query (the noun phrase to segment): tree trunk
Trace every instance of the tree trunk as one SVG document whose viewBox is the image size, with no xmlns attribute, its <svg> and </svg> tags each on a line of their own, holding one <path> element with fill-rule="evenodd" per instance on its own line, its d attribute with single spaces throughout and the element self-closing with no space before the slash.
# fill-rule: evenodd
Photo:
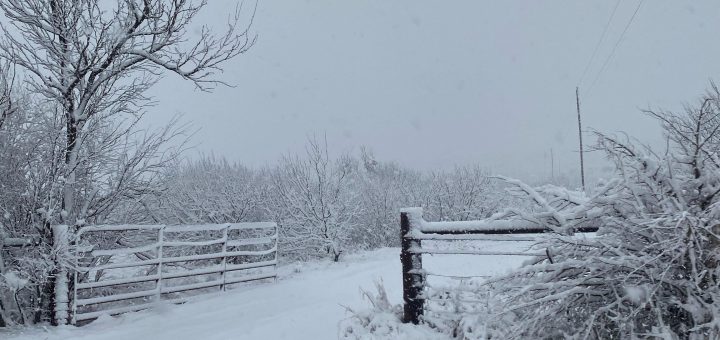
<svg viewBox="0 0 720 340">
<path fill-rule="evenodd" d="M 67 131 L 66 137 L 67 139 L 65 158 L 65 181 L 63 185 L 63 196 L 61 208 L 62 210 L 62 223 L 69 225 L 74 225 L 70 221 L 74 214 L 74 191 L 77 167 L 77 145 L 79 134 L 77 123 L 68 116 Z"/>
</svg>

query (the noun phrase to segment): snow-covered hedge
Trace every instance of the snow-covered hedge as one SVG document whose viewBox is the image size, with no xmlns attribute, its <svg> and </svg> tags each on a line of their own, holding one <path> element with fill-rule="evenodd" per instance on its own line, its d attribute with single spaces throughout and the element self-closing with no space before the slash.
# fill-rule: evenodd
<svg viewBox="0 0 720 340">
<path fill-rule="evenodd" d="M 599 146 L 615 164 L 616 176 L 584 196 L 553 187 L 534 189 L 516 183 L 544 212 L 521 217 L 535 219 L 560 232 L 545 244 L 551 251 L 551 258 L 537 261 L 512 274 L 488 282 L 489 288 L 502 307 L 499 311 L 478 317 L 475 322 L 490 338 L 520 339 L 533 338 L 620 339 L 656 337 L 662 339 L 708 339 L 720 337 L 720 164 L 717 152 L 720 147 L 720 93 L 714 86 L 697 107 L 690 108 L 683 114 L 648 111 L 664 126 L 670 148 L 662 153 L 598 133 Z M 595 237 L 580 238 L 567 235 L 571 228 L 592 223 L 601 227 Z"/>
</svg>

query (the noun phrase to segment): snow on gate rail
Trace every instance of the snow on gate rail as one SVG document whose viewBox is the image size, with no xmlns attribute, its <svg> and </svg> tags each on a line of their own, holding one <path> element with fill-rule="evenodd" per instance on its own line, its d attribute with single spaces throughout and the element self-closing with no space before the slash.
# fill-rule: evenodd
<svg viewBox="0 0 720 340">
<path fill-rule="evenodd" d="M 251 281 L 276 278 L 278 228 L 275 223 L 246 223 L 181 226 L 147 225 L 95 226 L 82 227 L 74 236 L 74 256 L 77 262 L 71 277 L 71 323 L 75 324 L 107 314 L 112 315 L 149 308 L 161 301 L 183 302 L 190 296 L 225 290 L 242 283 Z"/>
<path fill-rule="evenodd" d="M 469 249 L 443 249 L 439 247 L 422 247 L 422 241 L 500 241 L 523 242 L 535 242 L 539 239 L 527 234 L 541 234 L 551 231 L 545 227 L 531 221 L 523 220 L 484 220 L 472 221 L 428 222 L 424 220 L 422 208 L 406 208 L 401 210 L 401 254 L 403 285 L 403 321 L 417 324 L 424 314 L 426 302 L 429 298 L 428 287 L 426 275 L 445 276 L 440 274 L 431 273 L 423 268 L 422 254 L 486 255 L 505 256 L 548 256 L 547 250 L 534 249 L 534 251 L 489 251 Z M 596 232 L 598 228 L 590 227 L 585 227 L 574 231 L 580 233 Z M 453 277 L 463 279 L 469 277 Z M 455 297 L 459 301 L 463 301 Z"/>
</svg>

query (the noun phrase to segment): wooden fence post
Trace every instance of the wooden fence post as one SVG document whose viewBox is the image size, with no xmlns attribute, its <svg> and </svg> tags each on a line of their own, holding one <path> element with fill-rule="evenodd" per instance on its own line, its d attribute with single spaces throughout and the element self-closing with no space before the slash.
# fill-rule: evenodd
<svg viewBox="0 0 720 340">
<path fill-rule="evenodd" d="M 277 224 L 275 224 L 274 229 L 274 231 L 272 237 L 274 237 L 274 241 L 273 246 L 275 249 L 273 260 L 275 264 L 273 266 L 273 272 L 275 273 L 274 282 L 276 283 L 278 282 L 277 271 L 278 254 L 279 250 L 278 248 L 279 242 L 279 228 Z"/>
<path fill-rule="evenodd" d="M 54 294 L 51 305 L 52 309 L 52 322 L 56 325 L 68 325 L 70 304 L 69 279 L 68 273 L 65 261 L 67 261 L 69 256 L 69 245 L 68 226 L 64 225 L 56 225 L 52 227 L 53 237 L 53 260 L 55 268 L 54 272 Z"/>
<path fill-rule="evenodd" d="M 221 273 L 222 283 L 220 287 L 221 292 L 226 290 L 226 278 L 227 260 L 227 256 L 228 230 L 231 225 L 227 225 L 223 230 L 223 234 L 222 236 L 223 240 L 222 249 L 222 260 L 221 265 L 223 269 Z"/>
<path fill-rule="evenodd" d="M 72 270 L 72 274 L 71 275 L 72 279 L 71 284 L 72 282 L 72 294 L 72 301 L 70 307 L 70 321 L 69 321 L 71 325 L 76 325 L 77 323 L 76 317 L 77 313 L 77 309 L 78 291 L 77 286 L 80 282 L 79 277 L 79 270 L 77 267 L 81 266 L 81 248 L 82 226 L 75 229 L 74 234 L 73 232 L 71 242 L 74 246 L 74 256 L 73 263 L 75 264 L 76 268 Z"/>
<path fill-rule="evenodd" d="M 162 300 L 162 283 L 163 261 L 164 234 L 165 225 L 158 229 L 158 239 L 157 256 L 158 262 L 157 266 L 156 295 L 156 301 L 159 302 Z"/>
<path fill-rule="evenodd" d="M 400 218 L 401 230 L 401 252 L 400 256 L 402 267 L 403 293 L 404 309 L 403 322 L 410 322 L 414 324 L 418 324 L 423 313 L 425 299 L 424 295 L 425 277 L 422 267 L 422 255 L 418 253 L 413 253 L 412 249 L 421 249 L 421 240 L 412 238 L 414 228 L 419 228 L 418 222 L 422 222 L 422 208 L 402 209 Z"/>
<path fill-rule="evenodd" d="M 5 247 L 5 243 L 6 233 L 2 224 L 0 224 L 0 275 L 4 274 L 5 272 L 5 267 L 4 260 L 2 254 L 3 248 Z M 0 319 L 0 323 L 4 322 Z"/>
</svg>

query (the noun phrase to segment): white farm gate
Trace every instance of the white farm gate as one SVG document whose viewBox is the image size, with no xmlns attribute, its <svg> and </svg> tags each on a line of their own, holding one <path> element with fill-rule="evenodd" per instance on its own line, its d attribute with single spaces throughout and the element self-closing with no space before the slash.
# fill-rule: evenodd
<svg viewBox="0 0 720 340">
<path fill-rule="evenodd" d="M 69 307 L 69 320 L 71 324 L 79 324 L 106 314 L 113 315 L 146 309 L 164 301 L 180 303 L 195 295 L 221 291 L 252 281 L 276 278 L 277 252 L 277 227 L 275 223 L 237 223 L 225 224 L 182 226 L 149 225 L 91 226 L 80 228 L 70 239 L 72 256 L 77 262 L 70 274 Z"/>
</svg>

